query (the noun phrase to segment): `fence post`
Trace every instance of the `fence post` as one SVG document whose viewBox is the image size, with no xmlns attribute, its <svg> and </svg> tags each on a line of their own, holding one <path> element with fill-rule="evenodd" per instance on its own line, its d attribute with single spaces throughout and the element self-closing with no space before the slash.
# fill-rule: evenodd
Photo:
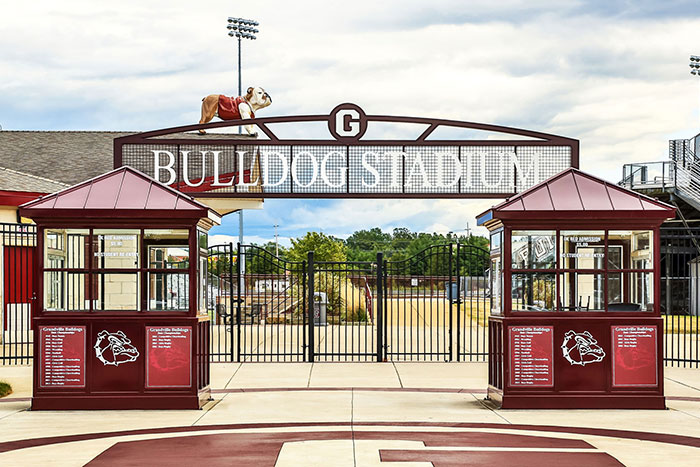
<svg viewBox="0 0 700 467">
<path fill-rule="evenodd" d="M 449 270 L 449 283 L 446 292 L 448 296 L 447 302 L 449 307 L 449 311 L 448 315 L 449 319 L 448 333 L 449 351 L 448 361 L 451 361 L 453 353 L 453 311 L 453 300 L 459 300 L 459 297 L 454 297 L 453 294 L 453 287 L 452 287 L 454 275 L 453 266 L 453 243 L 449 243 L 449 250 L 448 266 Z"/>
<path fill-rule="evenodd" d="M 377 361 L 382 362 L 385 360 L 384 355 L 384 320 L 383 297 L 384 293 L 383 280 L 384 276 L 383 259 L 383 253 L 378 251 L 376 261 L 377 261 L 376 288 L 376 300 L 377 306 L 376 305 L 377 326 Z"/>
<path fill-rule="evenodd" d="M 308 334 L 309 332 L 308 341 L 308 362 L 315 362 L 315 339 L 314 304 L 315 306 L 314 297 L 314 252 L 309 250 L 307 260 L 308 288 Z"/>
<path fill-rule="evenodd" d="M 241 284 L 245 284 L 245 279 L 241 277 L 241 263 L 242 259 L 241 254 L 241 244 L 237 242 L 236 268 L 237 266 L 236 283 L 237 297 L 236 304 L 236 352 L 235 358 L 237 362 L 241 362 L 241 342 L 240 335 L 241 329 L 240 325 L 241 321 Z M 233 273 L 233 244 L 229 243 L 229 264 L 230 276 L 229 274 L 231 311 L 230 317 L 233 317 L 233 286 L 234 282 Z M 231 344 L 231 351 L 233 354 L 233 320 L 230 320 L 231 332 L 230 330 Z"/>
<path fill-rule="evenodd" d="M 456 321 L 457 333 L 456 344 L 457 342 L 456 360 L 460 362 L 460 341 L 462 333 L 461 324 L 461 308 L 462 304 L 460 260 L 460 243 L 456 243 L 456 265 L 457 287 L 456 293 L 457 295 L 457 312 Z M 468 269 L 465 281 L 465 286 L 471 286 L 471 271 Z M 471 254 L 471 248 L 467 251 Z M 452 311 L 452 306 L 449 310 Z M 465 301 L 466 299 L 466 292 L 465 294 Z"/>
</svg>

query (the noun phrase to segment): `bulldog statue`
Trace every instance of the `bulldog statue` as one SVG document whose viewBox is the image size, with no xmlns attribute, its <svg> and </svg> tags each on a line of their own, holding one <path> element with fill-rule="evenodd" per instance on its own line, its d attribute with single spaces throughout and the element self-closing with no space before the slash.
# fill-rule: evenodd
<svg viewBox="0 0 700 467">
<path fill-rule="evenodd" d="M 202 99 L 201 114 L 200 124 L 207 123 L 216 116 L 226 121 L 230 120 L 247 119 L 255 118 L 255 112 L 270 105 L 272 101 L 268 93 L 262 87 L 249 87 L 246 92 L 245 96 L 233 97 L 217 94 L 212 94 Z M 245 125 L 246 133 L 253 136 L 257 136 L 257 133 L 253 131 L 253 125 Z M 205 130 L 200 129 L 199 134 L 206 134 Z"/>
</svg>

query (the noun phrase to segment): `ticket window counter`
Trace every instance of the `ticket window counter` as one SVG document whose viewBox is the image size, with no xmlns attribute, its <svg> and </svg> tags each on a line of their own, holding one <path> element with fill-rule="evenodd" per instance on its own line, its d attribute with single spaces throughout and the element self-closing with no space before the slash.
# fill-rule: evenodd
<svg viewBox="0 0 700 467">
<path fill-rule="evenodd" d="M 663 381 L 662 322 L 659 305 L 659 226 L 665 219 L 674 217 L 674 207 L 607 183 L 574 169 L 570 169 L 483 213 L 477 222 L 490 230 L 492 307 L 489 323 L 489 376 L 488 397 L 503 408 L 664 408 Z"/>
<path fill-rule="evenodd" d="M 137 172 L 125 167 L 63 191 L 23 205 L 21 211 L 37 223 L 40 252 L 36 264 L 39 279 L 35 291 L 38 312 L 33 320 L 39 335 L 35 338 L 34 387 L 32 409 L 129 409 L 198 408 L 209 399 L 208 318 L 206 310 L 207 230 L 220 221 L 220 217 L 204 205 Z"/>
</svg>

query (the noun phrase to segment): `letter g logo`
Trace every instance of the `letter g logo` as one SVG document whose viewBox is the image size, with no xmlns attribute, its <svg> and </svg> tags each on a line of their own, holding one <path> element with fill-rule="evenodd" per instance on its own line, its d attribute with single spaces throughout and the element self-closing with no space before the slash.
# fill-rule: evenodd
<svg viewBox="0 0 700 467">
<path fill-rule="evenodd" d="M 331 111 L 328 122 L 329 130 L 332 135 L 338 140 L 347 142 L 352 141 L 357 141 L 366 132 L 367 126 L 367 122 L 366 115 L 360 107 L 354 104 L 345 103 L 337 106 Z"/>
</svg>

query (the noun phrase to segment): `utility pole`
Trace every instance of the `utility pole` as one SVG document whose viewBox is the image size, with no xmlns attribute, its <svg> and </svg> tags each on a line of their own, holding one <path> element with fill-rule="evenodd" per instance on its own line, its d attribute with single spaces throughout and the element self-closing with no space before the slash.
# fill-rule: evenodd
<svg viewBox="0 0 700 467">
<path fill-rule="evenodd" d="M 273 226 L 275 230 L 274 238 L 275 236 L 275 256 L 279 257 L 278 246 L 278 235 L 277 230 L 279 226 L 280 225 L 276 224 Z"/>
</svg>

